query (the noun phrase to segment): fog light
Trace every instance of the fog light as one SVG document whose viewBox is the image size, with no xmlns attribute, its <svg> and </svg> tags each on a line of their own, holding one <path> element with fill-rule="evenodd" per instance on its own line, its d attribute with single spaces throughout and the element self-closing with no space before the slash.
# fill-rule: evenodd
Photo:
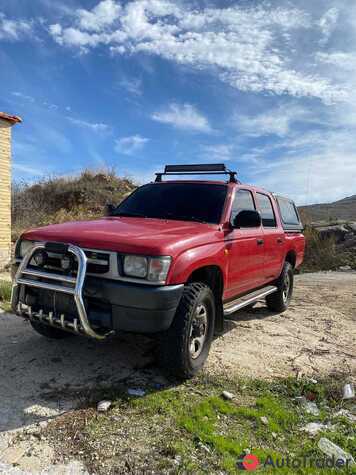
<svg viewBox="0 0 356 475">
<path fill-rule="evenodd" d="M 71 257 L 66 255 L 61 258 L 61 267 L 64 271 L 68 271 L 72 269 L 73 267 L 73 261 Z"/>
<path fill-rule="evenodd" d="M 48 255 L 45 251 L 41 251 L 41 250 L 37 252 L 36 253 L 34 256 L 34 260 L 37 266 L 42 267 L 46 264 L 48 256 Z"/>
</svg>

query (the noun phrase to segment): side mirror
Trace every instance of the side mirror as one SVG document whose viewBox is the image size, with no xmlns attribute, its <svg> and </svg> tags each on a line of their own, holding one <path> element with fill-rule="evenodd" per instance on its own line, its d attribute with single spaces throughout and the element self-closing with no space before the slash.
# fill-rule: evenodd
<svg viewBox="0 0 356 475">
<path fill-rule="evenodd" d="M 112 204 L 106 204 L 105 209 L 105 216 L 113 216 L 114 214 L 114 212 L 116 208 L 116 206 Z"/>
<path fill-rule="evenodd" d="M 236 228 L 256 228 L 260 227 L 262 222 L 261 217 L 259 212 L 254 210 L 241 210 L 235 217 L 233 223 L 233 227 Z"/>
</svg>

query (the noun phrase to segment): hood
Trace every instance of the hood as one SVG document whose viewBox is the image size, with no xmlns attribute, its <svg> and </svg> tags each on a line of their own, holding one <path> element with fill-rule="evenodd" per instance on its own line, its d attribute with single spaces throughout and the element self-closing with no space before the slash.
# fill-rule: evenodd
<svg viewBox="0 0 356 475">
<path fill-rule="evenodd" d="M 173 257 L 187 249 L 217 241 L 221 233 L 219 226 L 194 222 L 145 218 L 117 217 L 109 217 L 91 221 L 68 222 L 29 230 L 22 235 L 22 239 L 26 239 L 38 241 L 55 241 L 74 244 L 84 248 L 153 255 L 169 255 Z"/>
</svg>

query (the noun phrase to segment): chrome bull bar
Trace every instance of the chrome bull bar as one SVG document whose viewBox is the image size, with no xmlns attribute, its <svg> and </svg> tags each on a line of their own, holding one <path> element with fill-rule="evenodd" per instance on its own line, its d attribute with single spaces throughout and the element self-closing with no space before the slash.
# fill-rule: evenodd
<svg viewBox="0 0 356 475">
<path fill-rule="evenodd" d="M 15 306 L 19 315 L 26 316 L 32 320 L 36 320 L 42 322 L 51 326 L 87 336 L 98 340 L 102 340 L 114 334 L 114 331 L 110 331 L 104 334 L 100 334 L 92 328 L 89 322 L 83 298 L 83 289 L 86 275 L 87 265 L 87 258 L 84 252 L 80 247 L 73 245 L 68 245 L 67 251 L 76 257 L 78 265 L 77 275 L 74 277 L 40 271 L 28 268 L 28 266 L 32 258 L 38 250 L 45 249 L 45 243 L 38 243 L 26 253 L 20 264 L 13 281 L 11 301 L 14 309 Z M 65 293 L 73 296 L 76 306 L 79 319 L 74 318 L 72 323 L 65 319 L 65 315 L 61 314 L 59 318 L 52 312 L 45 314 L 42 309 L 35 313 L 30 306 L 26 305 L 19 301 L 15 301 L 18 294 L 17 290 L 20 285 L 49 290 L 55 292 Z M 46 279 L 56 283 L 45 282 L 33 279 L 31 277 Z M 59 285 L 60 282 L 65 285 Z"/>
</svg>

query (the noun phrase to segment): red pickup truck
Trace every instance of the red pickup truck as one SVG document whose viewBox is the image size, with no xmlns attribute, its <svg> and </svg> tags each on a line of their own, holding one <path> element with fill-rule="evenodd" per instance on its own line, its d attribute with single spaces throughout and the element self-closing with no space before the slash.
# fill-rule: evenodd
<svg viewBox="0 0 356 475">
<path fill-rule="evenodd" d="M 17 242 L 13 267 L 12 305 L 15 312 L 28 319 L 37 332 L 49 338 L 63 338 L 71 332 L 102 340 L 120 331 L 155 334 L 158 338 L 159 363 L 173 375 L 190 378 L 202 367 L 208 355 L 213 336 L 223 331 L 224 318 L 264 298 L 269 309 L 275 312 L 285 312 L 292 296 L 294 271 L 302 264 L 305 243 L 298 211 L 292 201 L 253 186 L 243 184 L 222 164 L 166 166 L 165 172 L 156 174 L 156 182 L 140 186 L 118 206 L 108 205 L 106 217 L 91 221 L 71 222 L 34 229 L 24 233 Z M 180 179 L 168 180 L 162 177 L 177 175 L 198 175 L 227 174 L 228 181 Z"/>
</svg>

